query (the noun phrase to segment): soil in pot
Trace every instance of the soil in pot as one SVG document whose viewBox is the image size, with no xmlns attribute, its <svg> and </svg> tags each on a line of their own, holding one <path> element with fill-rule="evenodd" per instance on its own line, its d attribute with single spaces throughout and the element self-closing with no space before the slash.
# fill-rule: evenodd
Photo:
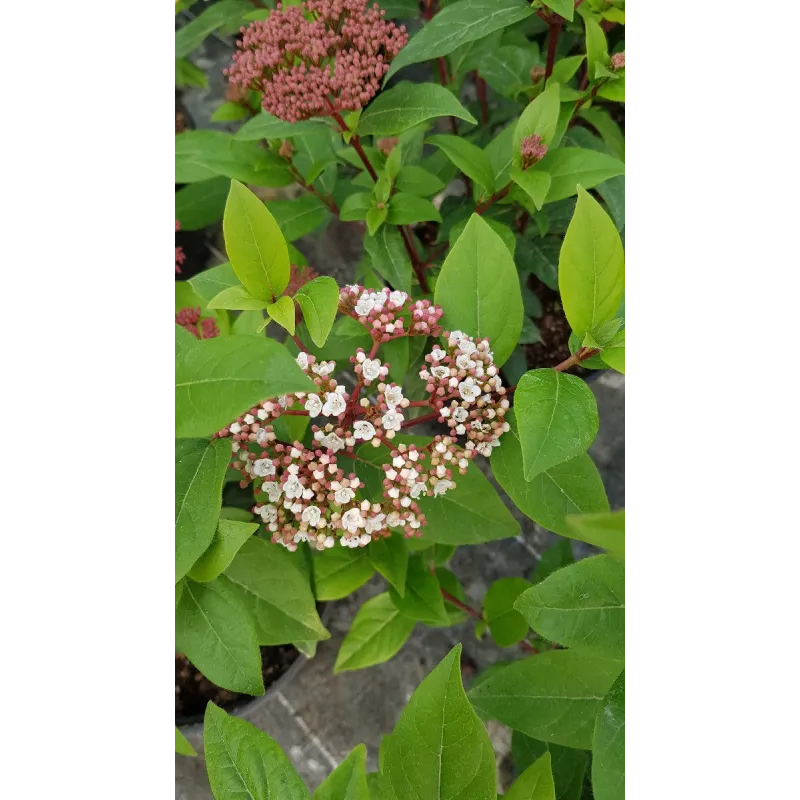
<svg viewBox="0 0 800 800">
<path fill-rule="evenodd" d="M 202 722 L 207 703 L 211 701 L 229 711 L 244 705 L 253 699 L 251 695 L 234 692 L 221 688 L 210 681 L 192 665 L 183 654 L 175 654 L 175 706 L 176 726 Z M 301 655 L 296 648 L 289 644 L 285 645 L 261 647 L 262 669 L 265 691 L 282 676 Z"/>
</svg>

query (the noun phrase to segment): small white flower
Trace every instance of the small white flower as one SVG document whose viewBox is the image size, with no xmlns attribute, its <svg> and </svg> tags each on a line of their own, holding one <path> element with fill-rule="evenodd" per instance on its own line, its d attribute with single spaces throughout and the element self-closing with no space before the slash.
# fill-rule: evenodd
<svg viewBox="0 0 800 800">
<path fill-rule="evenodd" d="M 323 361 L 312 366 L 312 372 L 322 377 L 330 375 L 335 369 L 336 363 L 333 361 Z"/>
<path fill-rule="evenodd" d="M 408 296 L 406 293 L 399 291 L 393 291 L 389 296 L 389 302 L 393 303 L 396 306 L 402 306 L 405 302 Z"/>
<path fill-rule="evenodd" d="M 431 353 L 432 358 L 438 361 L 443 360 L 446 356 L 446 352 L 435 346 Z"/>
<path fill-rule="evenodd" d="M 450 372 L 447 366 L 439 365 L 431 368 L 430 373 L 436 378 L 441 380 L 450 377 Z"/>
<path fill-rule="evenodd" d="M 392 430 L 397 431 L 401 431 L 401 425 L 404 419 L 401 414 L 394 410 L 390 410 L 381 418 L 381 423 L 385 430 L 390 431 Z"/>
<path fill-rule="evenodd" d="M 468 370 L 474 366 L 474 363 L 467 354 L 460 354 L 456 359 L 456 364 L 459 369 Z"/>
<path fill-rule="evenodd" d="M 267 444 L 268 436 L 268 431 L 264 428 L 260 428 L 256 434 L 256 442 L 261 445 Z"/>
<path fill-rule="evenodd" d="M 365 523 L 360 511 L 358 508 L 351 508 L 342 515 L 341 522 L 343 527 L 352 534 L 356 533 L 360 527 L 364 527 Z"/>
<path fill-rule="evenodd" d="M 360 316 L 367 316 L 372 311 L 375 306 L 375 297 L 372 293 L 364 292 L 358 301 L 355 307 L 356 314 Z"/>
<path fill-rule="evenodd" d="M 299 531 L 294 535 L 293 539 L 295 543 L 308 542 L 309 538 L 307 533 L 303 531 Z"/>
<path fill-rule="evenodd" d="M 311 418 L 317 417 L 322 411 L 323 405 L 319 395 L 311 393 L 308 397 L 304 407 L 308 411 Z"/>
<path fill-rule="evenodd" d="M 345 447 L 345 441 L 334 433 L 330 433 L 321 439 L 321 443 L 333 452 L 337 452 Z"/>
<path fill-rule="evenodd" d="M 391 511 L 388 515 L 386 519 L 386 523 L 387 527 L 398 527 L 401 523 L 401 517 L 398 511 Z"/>
<path fill-rule="evenodd" d="M 242 431 L 241 430 L 241 425 L 237 422 L 233 422 L 229 427 L 229 431 L 233 434 L 237 434 Z"/>
<path fill-rule="evenodd" d="M 468 337 L 464 336 L 459 343 L 459 348 L 462 354 L 470 355 L 476 352 L 478 348 L 474 341 Z"/>
<path fill-rule="evenodd" d="M 316 506 L 311 505 L 305 508 L 302 513 L 301 520 L 311 526 L 316 527 L 321 515 L 320 509 Z"/>
<path fill-rule="evenodd" d="M 412 485 L 410 492 L 410 497 L 416 500 L 422 495 L 426 495 L 427 493 L 426 489 L 427 489 L 425 482 L 417 482 Z"/>
<path fill-rule="evenodd" d="M 277 482 L 265 482 L 261 488 L 267 492 L 270 502 L 274 503 L 278 501 L 283 491 L 282 486 Z"/>
<path fill-rule="evenodd" d="M 296 362 L 301 369 L 306 370 L 308 366 L 308 356 L 306 352 L 302 351 L 297 355 Z"/>
<path fill-rule="evenodd" d="M 381 368 L 381 362 L 377 359 L 366 359 L 362 365 L 362 374 L 365 380 L 373 381 L 379 377 Z"/>
<path fill-rule="evenodd" d="M 326 416 L 340 416 L 346 409 L 346 402 L 340 393 L 336 392 L 329 392 L 325 394 L 326 400 L 322 408 L 322 414 Z"/>
<path fill-rule="evenodd" d="M 252 466 L 253 474 L 259 477 L 267 477 L 275 474 L 275 467 L 273 463 L 270 459 L 262 458 L 264 459 L 258 459 L 254 461 Z"/>
<path fill-rule="evenodd" d="M 375 434 L 375 427 L 369 422 L 364 420 L 355 421 L 353 428 L 355 438 L 367 441 L 371 440 Z"/>
<path fill-rule="evenodd" d="M 457 330 L 450 333 L 450 339 L 452 339 L 459 343 L 465 338 L 465 334 L 462 332 Z"/>
<path fill-rule="evenodd" d="M 303 487 L 299 480 L 295 475 L 291 475 L 284 485 L 284 491 L 286 498 L 291 499 L 301 498 L 303 491 Z"/>
<path fill-rule="evenodd" d="M 459 423 L 463 423 L 468 417 L 468 411 L 464 408 L 460 406 L 454 410 L 452 415 L 454 420 Z"/>
<path fill-rule="evenodd" d="M 277 509 L 272 505 L 263 505 L 260 510 L 260 514 L 262 518 L 265 523 L 273 523 L 277 521 Z"/>
<path fill-rule="evenodd" d="M 487 457 L 491 456 L 492 450 L 492 442 L 482 442 L 477 445 L 476 449 L 483 456 Z"/>
<path fill-rule="evenodd" d="M 437 497 L 446 493 L 450 489 L 455 488 L 455 483 L 451 481 L 444 479 L 446 480 L 440 480 L 435 484 L 434 489 L 434 497 Z"/>
<path fill-rule="evenodd" d="M 279 405 L 283 408 L 288 408 L 292 404 L 290 399 L 288 395 L 285 394 L 278 397 L 278 401 Z"/>
<path fill-rule="evenodd" d="M 352 489 L 348 488 L 340 488 L 335 492 L 334 496 L 335 502 L 339 505 L 343 505 L 347 503 L 355 497 L 355 493 Z"/>
<path fill-rule="evenodd" d="M 324 546 L 328 549 L 332 548 L 335 544 L 335 539 L 331 536 L 327 536 L 324 541 Z"/>
<path fill-rule="evenodd" d="M 466 379 L 458 384 L 459 392 L 463 400 L 470 402 L 475 400 L 481 393 L 481 389 L 472 377 L 467 377 Z"/>
<path fill-rule="evenodd" d="M 367 534 L 372 534 L 382 529 L 386 518 L 386 514 L 380 513 L 366 520 L 365 529 Z"/>
<path fill-rule="evenodd" d="M 392 384 L 385 389 L 384 394 L 384 399 L 387 405 L 392 409 L 401 404 L 404 398 L 401 387 Z"/>
</svg>

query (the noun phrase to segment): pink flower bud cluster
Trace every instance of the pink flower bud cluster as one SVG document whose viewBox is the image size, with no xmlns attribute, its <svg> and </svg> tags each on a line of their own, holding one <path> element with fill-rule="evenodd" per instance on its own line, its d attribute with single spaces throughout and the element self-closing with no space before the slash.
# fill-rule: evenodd
<svg viewBox="0 0 800 800">
<path fill-rule="evenodd" d="M 548 149 L 541 136 L 532 134 L 522 139 L 520 150 L 523 170 L 527 169 L 543 159 L 546 154 Z"/>
<path fill-rule="evenodd" d="M 285 395 L 252 408 L 216 435 L 233 438 L 233 466 L 242 473 L 242 486 L 253 485 L 256 503 L 253 509 L 271 533 L 273 541 L 293 550 L 303 541 L 321 551 L 334 546 L 337 539 L 343 547 L 360 547 L 400 529 L 406 537 L 420 536 L 427 521 L 419 502 L 424 498 L 436 499 L 456 487 L 458 474 L 465 474 L 470 462 L 477 454 L 489 455 L 509 426 L 504 419 L 509 406 L 487 339 L 474 339 L 458 331 L 445 335 L 446 345 L 433 347 L 420 373 L 430 397 L 412 404 L 398 385 L 386 381 L 389 366 L 376 356 L 382 342 L 416 333 L 410 326 L 396 324 L 409 299 L 404 293 L 350 286 L 340 293 L 340 308 L 358 319 L 371 333 L 374 344 L 369 353 L 360 348 L 350 360 L 357 377 L 356 387 L 349 395 L 333 376 L 337 363 L 322 361 L 301 350 L 296 363 L 317 386 L 314 392 Z M 383 499 L 375 503 L 360 496 L 364 486 L 354 473 L 346 473 L 336 460 L 341 458 L 368 459 L 354 451 L 366 444 L 388 449 L 388 457 L 372 463 L 383 468 Z M 431 409 L 450 429 L 424 446 L 393 442 L 397 434 L 414 421 L 407 416 L 412 406 Z M 307 415 L 311 423 L 310 445 L 278 441 L 273 422 L 283 415 Z M 426 329 L 439 331 L 440 307 L 413 304 L 409 307 L 425 316 Z M 371 395 L 358 399 L 361 391 Z"/>
<path fill-rule="evenodd" d="M 623 52 L 617 53 L 611 56 L 610 63 L 611 70 L 614 71 L 620 70 L 625 68 L 625 55 L 624 50 Z"/>
<path fill-rule="evenodd" d="M 176 245 L 175 250 L 175 272 L 180 274 L 181 270 L 180 267 L 184 262 L 186 257 L 182 247 Z M 177 219 L 175 222 L 175 230 L 177 233 L 180 229 L 180 223 Z"/>
<path fill-rule="evenodd" d="M 261 92 L 263 109 L 283 120 L 293 122 L 344 110 L 357 110 L 365 106 L 377 93 L 391 61 L 408 41 L 406 29 L 384 19 L 386 13 L 376 4 L 368 8 L 368 0 L 306 0 L 298 6 L 286 7 L 279 3 L 266 19 L 241 29 L 243 36 L 230 68 L 224 72 L 232 84 Z"/>
<path fill-rule="evenodd" d="M 175 319 L 176 323 L 184 328 L 194 335 L 197 339 L 207 339 L 219 336 L 219 330 L 215 320 L 210 317 L 201 318 L 200 307 L 188 307 L 180 310 L 176 315 Z"/>
</svg>

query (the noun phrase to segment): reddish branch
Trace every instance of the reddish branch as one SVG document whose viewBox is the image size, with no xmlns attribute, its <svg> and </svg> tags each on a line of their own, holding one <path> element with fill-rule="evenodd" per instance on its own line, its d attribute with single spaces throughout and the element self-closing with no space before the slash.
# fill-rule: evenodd
<svg viewBox="0 0 800 800">
<path fill-rule="evenodd" d="M 563 22 L 562 18 L 554 16 L 549 22 L 547 54 L 544 82 L 545 87 L 548 79 L 552 74 L 554 65 L 558 39 Z"/>
<path fill-rule="evenodd" d="M 492 205 L 499 200 L 505 198 L 510 192 L 511 187 L 510 185 L 499 191 L 493 194 L 485 201 L 476 207 L 476 213 L 481 215 Z"/>
</svg>

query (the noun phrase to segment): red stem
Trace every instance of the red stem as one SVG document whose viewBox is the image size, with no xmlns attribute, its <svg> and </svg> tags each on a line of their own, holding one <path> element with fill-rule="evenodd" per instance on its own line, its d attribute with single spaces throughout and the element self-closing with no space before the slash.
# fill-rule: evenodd
<svg viewBox="0 0 800 800">
<path fill-rule="evenodd" d="M 553 368 L 554 371 L 564 371 L 573 366 L 577 365 L 600 352 L 600 350 L 591 348 L 581 347 L 578 351 L 567 359 L 554 367 Z"/>
<path fill-rule="evenodd" d="M 480 77 L 478 70 L 476 70 L 475 73 L 476 91 L 481 107 L 481 118 L 482 124 L 486 124 L 488 121 L 488 111 L 487 96 L 486 83 L 484 79 Z"/>
<path fill-rule="evenodd" d="M 446 62 L 443 56 L 439 56 L 437 62 L 441 86 L 446 87 L 449 82 L 447 71 Z M 458 130 L 456 118 L 450 115 L 449 119 L 451 128 L 453 135 L 458 135 Z"/>
<path fill-rule="evenodd" d="M 483 203 L 479 204 L 476 208 L 476 213 L 481 215 L 493 204 L 497 201 L 504 198 L 509 194 L 511 186 L 509 185 L 502 190 L 491 195 L 489 199 Z"/>
<path fill-rule="evenodd" d="M 435 411 L 428 414 L 406 421 L 401 424 L 401 428 L 403 429 L 417 425 L 426 422 L 438 419 L 441 412 Z"/>
<path fill-rule="evenodd" d="M 294 334 L 289 334 L 295 343 L 299 348 L 303 352 L 308 353 L 307 349 L 300 339 Z"/>
<path fill-rule="evenodd" d="M 563 21 L 560 17 L 549 21 L 548 42 L 548 47 L 546 65 L 544 80 L 544 86 L 546 86 L 547 79 L 551 76 L 553 70 L 555 59 L 557 44 L 559 35 Z"/>
</svg>

